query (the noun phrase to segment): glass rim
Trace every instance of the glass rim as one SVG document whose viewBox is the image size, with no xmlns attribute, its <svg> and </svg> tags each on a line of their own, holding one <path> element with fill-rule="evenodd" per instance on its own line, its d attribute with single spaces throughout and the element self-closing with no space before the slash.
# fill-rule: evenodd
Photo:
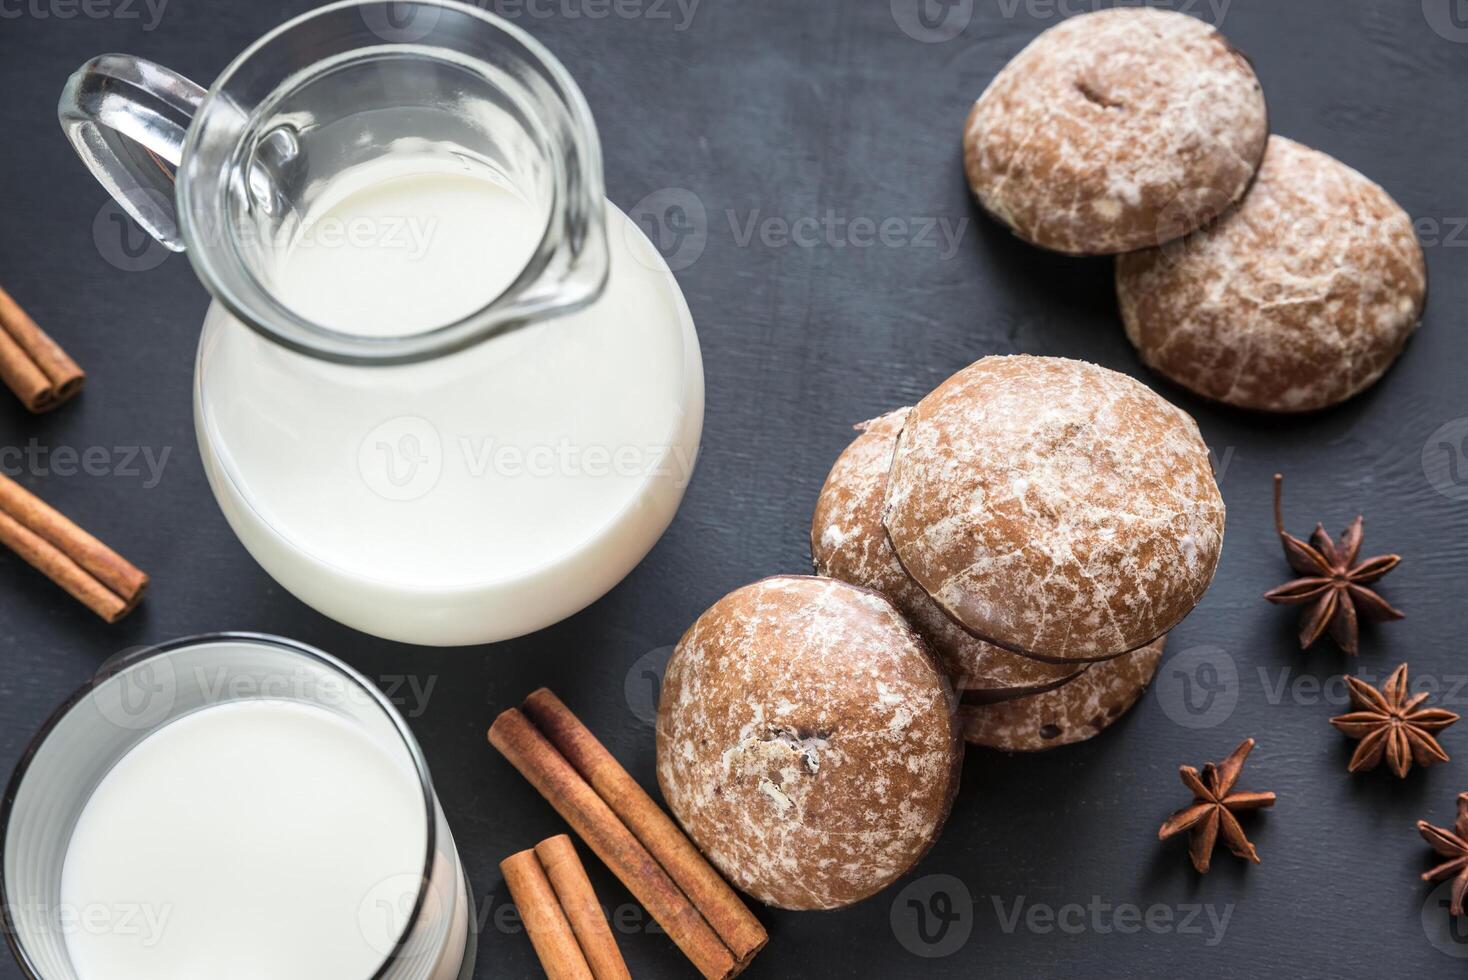
<svg viewBox="0 0 1468 980">
<path fill-rule="evenodd" d="M 297 15 L 266 32 L 233 58 L 209 86 L 187 132 L 176 177 L 178 224 L 190 265 L 213 299 L 249 328 L 294 352 L 334 362 L 358 365 L 390 365 L 415 363 L 453 354 L 544 315 L 572 312 L 599 296 L 606 279 L 606 256 L 602 254 L 596 285 L 583 295 L 575 293 L 569 277 L 562 287 L 570 298 L 559 304 L 533 299 L 531 287 L 544 276 L 558 251 L 556 215 L 572 207 L 559 186 L 553 187 L 546 221 L 535 247 L 514 280 L 479 307 L 453 321 L 412 333 L 381 337 L 346 333 L 304 316 L 273 296 L 252 270 L 241 268 L 247 290 L 230 285 L 226 265 L 195 242 L 223 236 L 223 225 L 211 231 L 195 220 L 191 191 L 196 180 L 188 161 L 199 156 L 204 123 L 220 103 L 228 101 L 224 90 L 247 63 L 287 35 L 308 24 L 348 10 L 379 6 L 416 6 L 450 11 L 475 19 L 519 44 L 554 84 L 572 124 L 572 139 L 591 174 L 579 174 L 579 187 L 591 201 L 592 236 L 604 236 L 602 155 L 594 117 L 579 85 L 555 54 L 528 32 L 499 15 L 462 0 L 337 0 Z M 382 44 L 419 49 L 423 44 L 382 40 Z M 264 296 L 264 304 L 246 300 L 241 293 L 248 291 Z M 287 324 L 285 331 L 269 324 L 263 314 Z M 606 253 L 604 243 L 592 247 Z M 513 309 L 524 299 L 524 310 Z"/>
<path fill-rule="evenodd" d="M 109 659 L 85 682 L 77 688 L 48 716 L 24 748 L 0 800 L 0 924 L 13 957 L 28 980 L 46 980 L 21 943 L 21 931 L 14 917 L 4 862 L 14 805 L 39 750 L 67 717 L 99 687 L 136 665 L 186 649 L 217 643 L 237 642 L 278 648 L 324 665 L 364 691 L 386 716 L 412 761 L 422 793 L 426 831 L 426 851 L 417 894 L 411 911 L 393 947 L 373 973 L 363 980 L 381 980 L 401 960 L 407 940 L 424 914 L 437 851 L 437 797 L 421 747 L 397 709 L 365 676 L 334 656 L 308 644 L 271 634 L 247 631 L 220 631 L 193 635 L 125 651 Z"/>
</svg>

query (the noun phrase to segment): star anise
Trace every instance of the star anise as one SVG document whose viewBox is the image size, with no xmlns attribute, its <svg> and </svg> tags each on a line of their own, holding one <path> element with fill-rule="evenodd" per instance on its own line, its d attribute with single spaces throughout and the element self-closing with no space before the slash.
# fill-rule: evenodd
<svg viewBox="0 0 1468 980">
<path fill-rule="evenodd" d="M 1423 873 L 1421 879 L 1429 882 L 1440 881 L 1451 876 L 1455 878 L 1451 893 L 1450 913 L 1454 916 L 1462 916 L 1464 911 L 1464 897 L 1468 890 L 1468 793 L 1460 793 L 1457 798 L 1457 814 L 1453 830 L 1436 827 L 1422 820 L 1418 821 L 1416 826 L 1420 834 L 1435 851 L 1449 860 Z"/>
<path fill-rule="evenodd" d="M 1329 719 L 1330 723 L 1345 734 L 1361 741 L 1349 762 L 1348 771 L 1352 773 L 1374 769 L 1384 757 L 1391 771 L 1400 778 L 1405 777 L 1414 762 L 1423 766 L 1436 762 L 1447 762 L 1449 758 L 1434 736 L 1460 719 L 1459 715 L 1445 709 L 1419 707 L 1429 696 L 1426 691 L 1408 699 L 1407 666 L 1405 662 L 1393 672 L 1380 690 L 1355 677 L 1346 677 L 1355 711 Z"/>
<path fill-rule="evenodd" d="M 1281 508 L 1282 476 L 1276 473 L 1274 496 L 1275 522 L 1289 565 L 1303 576 L 1267 592 L 1264 597 L 1271 602 L 1284 605 L 1310 604 L 1300 624 L 1299 637 L 1301 649 L 1309 648 L 1329 627 L 1331 635 L 1347 654 L 1356 655 L 1358 645 L 1358 617 L 1373 622 L 1401 619 L 1405 616 L 1368 587 L 1394 569 L 1401 559 L 1396 555 L 1384 555 L 1357 562 L 1363 534 L 1363 518 L 1358 516 L 1345 531 L 1338 546 L 1321 524 L 1317 525 L 1308 544 L 1284 531 Z"/>
<path fill-rule="evenodd" d="M 1206 763 L 1201 774 L 1192 766 L 1182 765 L 1179 770 L 1182 781 L 1194 794 L 1194 803 L 1176 812 L 1159 829 L 1159 841 L 1191 829 L 1189 852 L 1193 865 L 1199 873 L 1207 873 L 1217 839 L 1221 835 L 1224 843 L 1236 856 L 1260 863 L 1256 850 L 1246 837 L 1234 813 L 1272 806 L 1277 799 L 1273 792 L 1233 792 L 1245 760 L 1255 744 L 1254 738 L 1247 738 L 1219 765 Z"/>
</svg>

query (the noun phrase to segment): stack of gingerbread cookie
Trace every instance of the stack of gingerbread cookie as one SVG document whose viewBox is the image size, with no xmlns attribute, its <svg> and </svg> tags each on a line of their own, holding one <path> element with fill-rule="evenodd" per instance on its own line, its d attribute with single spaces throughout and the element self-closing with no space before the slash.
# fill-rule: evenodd
<svg viewBox="0 0 1468 980">
<path fill-rule="evenodd" d="M 970 743 L 1017 752 L 1044 749 L 1093 737 L 1133 705 L 1159 665 L 1165 634 L 1194 607 L 1211 581 L 1222 546 L 1224 511 L 1206 448 L 1192 419 L 1132 378 L 1066 358 L 987 357 L 950 378 L 918 404 L 867 423 L 833 467 L 818 500 L 810 539 L 817 573 L 877 590 L 891 599 L 937 655 L 960 695 L 963 733 Z"/>
<path fill-rule="evenodd" d="M 833 467 L 815 507 L 811 544 L 817 576 L 775 576 L 735 590 L 704 612 L 678 642 L 663 682 L 657 727 L 658 779 L 670 809 L 701 850 L 738 888 L 767 903 L 793 909 L 837 908 L 871 895 L 906 873 L 938 838 L 956 791 L 965 742 L 1012 751 L 1034 751 L 1090 738 L 1134 705 L 1158 666 L 1165 636 L 1197 603 L 1213 578 L 1223 542 L 1224 510 L 1206 447 L 1192 419 L 1135 380 L 1091 364 L 1060 358 L 998 356 L 981 359 L 950 378 L 917 404 L 868 423 Z"/>
<path fill-rule="evenodd" d="M 1325 154 L 1270 133 L 1263 90 L 1247 60 L 1213 27 L 1183 14 L 1144 8 L 1118 8 L 1071 18 L 1040 35 L 1001 71 L 971 109 L 964 133 L 964 162 L 969 184 L 983 208 L 1032 244 L 1073 255 L 1117 255 L 1117 290 L 1127 335 L 1149 367 L 1200 395 L 1244 408 L 1276 412 L 1310 411 L 1339 403 L 1375 383 L 1393 362 L 1422 318 L 1426 293 L 1426 263 L 1409 216 L 1379 185 Z"/>
</svg>

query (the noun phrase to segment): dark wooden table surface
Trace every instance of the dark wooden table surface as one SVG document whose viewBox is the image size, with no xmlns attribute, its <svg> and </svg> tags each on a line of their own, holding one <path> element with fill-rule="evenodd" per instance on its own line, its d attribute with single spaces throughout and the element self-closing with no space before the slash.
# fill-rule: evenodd
<svg viewBox="0 0 1468 980">
<path fill-rule="evenodd" d="M 1033 757 L 970 752 L 960 796 L 941 842 L 904 882 L 860 906 L 835 913 L 761 912 L 773 938 L 748 977 L 1371 976 L 1462 973 L 1468 934 L 1445 931 L 1444 893 L 1417 881 L 1429 858 L 1413 821 L 1451 822 L 1455 794 L 1468 788 L 1468 723 L 1442 736 L 1453 761 L 1398 782 L 1384 772 L 1348 777 L 1349 743 L 1326 723 L 1344 708 L 1343 669 L 1380 679 L 1403 659 L 1459 711 L 1468 700 L 1464 634 L 1468 564 L 1468 338 L 1468 4 L 1452 0 L 1178 0 L 1168 5 L 1218 23 L 1258 67 L 1276 131 L 1332 153 L 1382 183 L 1419 222 L 1433 282 L 1425 326 L 1380 386 L 1333 412 L 1282 421 L 1209 406 L 1147 374 L 1120 331 L 1106 261 L 1070 261 L 1025 248 L 975 212 L 962 179 L 958 138 L 966 110 L 1000 65 L 1083 0 L 762 0 L 496 0 L 492 5 L 546 42 L 579 79 L 600 123 L 611 199 L 646 219 L 665 221 L 663 241 L 699 325 L 709 389 L 702 458 L 682 509 L 665 538 L 627 580 L 587 611 L 531 637 L 480 649 L 432 650 L 371 639 L 324 619 L 275 586 L 234 539 L 207 489 L 193 437 L 190 395 L 194 349 L 207 298 L 185 259 L 148 248 L 73 156 L 55 121 L 54 103 L 69 71 L 97 52 L 131 51 L 207 81 L 256 36 L 309 4 L 276 0 L 0 0 L 0 280 L 92 373 L 81 400 L 40 419 L 0 396 L 0 465 L 153 573 L 153 594 L 130 620 L 107 628 L 9 554 L 0 555 L 0 769 L 9 769 L 49 711 L 118 649 L 231 627 L 278 633 L 332 650 L 397 694 L 428 756 L 484 918 L 478 977 L 536 975 L 530 944 L 508 916 L 498 860 L 561 827 L 554 814 L 483 740 L 488 721 L 537 685 L 551 684 L 644 783 L 653 785 L 652 684 L 657 664 L 696 614 L 727 590 L 769 573 L 808 569 L 807 522 L 822 479 L 856 422 L 918 398 L 953 371 L 988 353 L 1026 352 L 1086 358 L 1145 379 L 1196 415 L 1217 459 L 1230 518 L 1221 568 L 1207 599 L 1175 633 L 1156 685 L 1130 716 L 1093 742 Z M 1357 665 L 1326 643 L 1306 655 L 1294 648 L 1294 616 L 1259 599 L 1288 575 L 1270 525 L 1270 474 L 1288 473 L 1288 521 L 1297 533 L 1367 514 L 1366 549 L 1406 556 L 1382 588 L 1408 619 L 1366 633 Z M 1256 868 L 1221 853 L 1207 878 L 1192 872 L 1182 842 L 1156 843 L 1157 824 L 1186 798 L 1175 767 L 1220 758 L 1246 734 L 1260 742 L 1244 778 L 1281 799 L 1248 825 L 1264 862 Z M 636 976 L 689 976 L 681 956 L 600 867 L 592 869 Z"/>
</svg>

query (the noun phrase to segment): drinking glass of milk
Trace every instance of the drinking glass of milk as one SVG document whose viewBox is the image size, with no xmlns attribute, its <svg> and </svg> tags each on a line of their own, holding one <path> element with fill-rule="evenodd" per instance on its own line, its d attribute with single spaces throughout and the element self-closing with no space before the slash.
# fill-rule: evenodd
<svg viewBox="0 0 1468 980">
<path fill-rule="evenodd" d="M 475 916 L 464 873 L 419 748 L 397 710 L 367 681 L 334 657 L 292 641 L 254 634 L 219 634 L 183 640 L 119 657 L 53 716 L 26 752 L 0 808 L 3 860 L 0 895 L 7 937 L 27 977 L 39 980 L 464 980 L 473 973 Z"/>
<path fill-rule="evenodd" d="M 116 199 L 165 246 L 184 251 L 213 297 L 197 352 L 195 426 L 210 485 L 231 527 L 258 562 L 289 591 L 328 616 L 372 634 L 407 642 L 452 645 L 504 640 L 557 622 L 605 594 L 644 557 L 671 521 L 692 471 L 702 427 L 703 377 L 698 341 L 683 297 L 665 262 L 634 224 L 604 198 L 599 142 L 585 99 L 563 66 L 529 35 L 488 12 L 445 0 L 353 0 L 320 8 L 279 27 L 240 55 L 207 90 L 165 68 L 122 54 L 96 58 L 74 74 L 61 98 L 60 118 L 77 151 Z"/>
</svg>

